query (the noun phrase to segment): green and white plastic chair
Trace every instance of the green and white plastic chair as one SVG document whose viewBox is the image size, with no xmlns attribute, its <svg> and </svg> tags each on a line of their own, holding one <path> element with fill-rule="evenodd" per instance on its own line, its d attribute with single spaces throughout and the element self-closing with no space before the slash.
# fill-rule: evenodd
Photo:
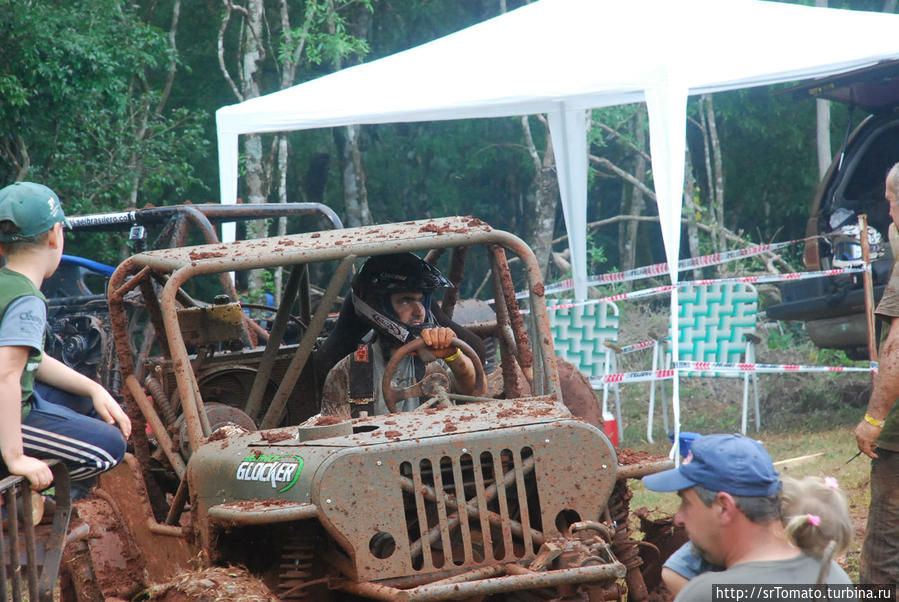
<svg viewBox="0 0 899 602">
<path fill-rule="evenodd" d="M 755 335 L 758 310 L 758 294 L 755 287 L 748 283 L 718 282 L 702 286 L 690 285 L 680 286 L 678 290 L 678 361 L 687 361 L 721 363 L 755 363 Z M 753 391 L 756 431 L 760 429 L 760 415 L 757 377 L 754 371 L 712 370 L 680 372 L 680 378 L 707 377 L 725 377 L 740 378 L 744 380 L 741 431 L 745 435 L 747 428 L 750 385 Z M 671 360 L 669 335 L 669 348 L 666 353 L 668 366 Z M 649 419 L 651 432 L 653 409 L 651 405 Z"/>
<path fill-rule="evenodd" d="M 599 377 L 616 372 L 616 354 L 614 348 L 607 346 L 606 343 L 618 344 L 619 313 L 617 306 L 610 302 L 602 302 L 549 311 L 549 318 L 556 354 L 574 365 L 588 378 Z M 617 422 L 619 442 L 622 436 L 622 427 L 620 401 L 618 385 L 605 383 L 602 387 L 602 412 L 605 417 L 608 412 L 608 399 L 610 391 L 615 395 L 615 415 Z M 568 299 L 555 299 L 552 303 L 560 305 L 574 302 Z"/>
</svg>

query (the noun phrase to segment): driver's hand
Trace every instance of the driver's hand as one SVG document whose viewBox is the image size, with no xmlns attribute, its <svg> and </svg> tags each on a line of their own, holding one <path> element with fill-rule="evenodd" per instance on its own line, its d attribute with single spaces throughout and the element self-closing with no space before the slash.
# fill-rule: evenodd
<svg viewBox="0 0 899 602">
<path fill-rule="evenodd" d="M 447 327 L 422 329 L 421 337 L 428 347 L 430 352 L 436 357 L 442 359 L 453 355 L 458 352 L 458 347 L 452 344 L 452 339 L 456 336 L 453 330 Z"/>
</svg>

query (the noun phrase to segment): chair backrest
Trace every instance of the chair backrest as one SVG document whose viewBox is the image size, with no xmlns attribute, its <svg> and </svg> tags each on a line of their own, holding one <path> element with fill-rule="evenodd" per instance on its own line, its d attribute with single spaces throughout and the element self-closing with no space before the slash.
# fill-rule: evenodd
<svg viewBox="0 0 899 602">
<path fill-rule="evenodd" d="M 612 349 L 605 346 L 605 342 L 617 343 L 619 323 L 618 308 L 613 302 L 602 302 L 549 311 L 549 318 L 556 354 L 574 365 L 587 376 L 603 376 L 607 355 L 615 353 Z M 571 300 L 557 299 L 552 303 L 565 304 Z"/>
<path fill-rule="evenodd" d="M 754 286 L 747 283 L 725 283 L 697 286 L 689 285 L 678 288 L 679 324 L 678 353 L 679 361 L 743 362 L 747 344 L 744 335 L 755 333 L 758 308 L 758 295 Z"/>
</svg>

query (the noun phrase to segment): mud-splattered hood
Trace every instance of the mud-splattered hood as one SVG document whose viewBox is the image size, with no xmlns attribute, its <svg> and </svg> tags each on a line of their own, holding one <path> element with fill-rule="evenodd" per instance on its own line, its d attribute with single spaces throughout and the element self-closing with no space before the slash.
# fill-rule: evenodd
<svg viewBox="0 0 899 602">
<path fill-rule="evenodd" d="M 464 513 L 503 516 L 523 526 L 522 541 L 529 555 L 534 542 L 556 535 L 558 516 L 574 514 L 585 520 L 598 520 L 616 479 L 617 459 L 609 440 L 595 427 L 575 418 L 550 397 L 494 402 L 357 419 L 349 423 L 350 434 L 301 442 L 296 427 L 239 435 L 204 445 L 189 461 L 190 492 L 200 514 L 230 525 L 255 524 L 317 519 L 354 559 L 361 578 L 383 578 L 420 571 L 420 563 L 438 563 L 416 543 L 422 535 L 413 524 L 428 523 L 432 513 L 452 514 L 453 507 Z M 397 552 L 379 558 L 373 537 L 389 537 Z M 470 552 L 463 564 L 478 565 L 477 554 Z"/>
</svg>

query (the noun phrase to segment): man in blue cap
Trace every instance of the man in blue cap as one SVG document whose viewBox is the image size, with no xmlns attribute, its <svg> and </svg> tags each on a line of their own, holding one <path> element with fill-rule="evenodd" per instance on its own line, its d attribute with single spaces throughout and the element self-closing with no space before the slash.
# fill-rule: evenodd
<svg viewBox="0 0 899 602">
<path fill-rule="evenodd" d="M 713 600 L 715 584 L 815 584 L 821 568 L 821 562 L 803 553 L 786 538 L 781 520 L 781 483 L 770 456 L 758 441 L 738 435 L 717 434 L 700 437 L 694 441 L 689 454 L 678 468 L 644 477 L 643 482 L 648 489 L 663 492 L 677 492 L 682 503 L 674 518 L 676 524 L 684 527 L 697 553 L 706 561 L 727 568 L 721 572 L 707 572 L 693 579 L 679 592 L 676 600 Z M 847 585 L 851 582 L 845 572 L 832 560 L 826 583 Z"/>
<path fill-rule="evenodd" d="M 10 473 L 28 478 L 34 490 L 41 491 L 51 484 L 52 474 L 44 459 L 61 458 L 68 467 L 75 491 L 79 491 L 78 482 L 83 483 L 122 461 L 131 429 L 130 420 L 116 401 L 101 385 L 42 352 L 47 310 L 46 300 L 40 289 L 42 282 L 57 270 L 63 250 L 63 228 L 66 220 L 57 195 L 46 186 L 28 182 L 19 182 L 0 189 L 0 250 L 7 262 L 0 270 L 0 460 L 0 477 Z"/>
</svg>

